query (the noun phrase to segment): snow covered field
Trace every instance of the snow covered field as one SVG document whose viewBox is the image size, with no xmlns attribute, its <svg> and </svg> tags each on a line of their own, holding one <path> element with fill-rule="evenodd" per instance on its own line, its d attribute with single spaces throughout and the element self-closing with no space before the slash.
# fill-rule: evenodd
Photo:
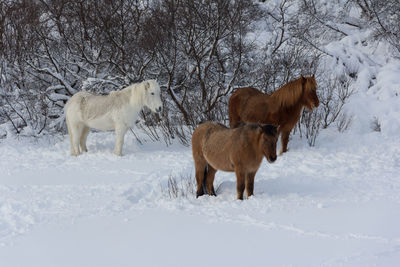
<svg viewBox="0 0 400 267">
<path fill-rule="evenodd" d="M 352 120 L 350 129 L 339 134 L 335 123 L 321 130 L 314 147 L 308 146 L 306 139 L 294 134 L 289 144 L 289 151 L 270 164 L 264 160 L 255 178 L 255 195 L 244 201 L 236 200 L 236 179 L 233 173 L 217 172 L 215 183 L 218 197 L 203 196 L 198 199 L 190 191 L 187 196 L 171 197 L 168 193 L 168 182 L 171 177 L 176 179 L 180 187 L 186 188 L 180 177 L 193 177 L 194 171 L 191 148 L 175 143 L 171 146 L 148 140 L 141 146 L 130 132 L 126 135 L 122 158 L 112 154 L 115 138 L 113 132 L 91 133 L 88 138 L 88 152 L 78 157 L 71 157 L 68 135 L 51 136 L 32 129 L 29 122 L 18 137 L 9 121 L 0 125 L 0 267 L 35 267 L 186 266 L 378 266 L 391 267 L 400 266 L 400 65 L 399 51 L 382 36 L 377 35 L 376 25 L 365 17 L 361 1 L 310 1 L 318 5 L 315 13 L 297 13 L 301 1 L 269 1 L 259 4 L 269 15 L 256 23 L 254 31 L 247 34 L 246 40 L 259 49 L 261 59 L 281 49 L 282 61 L 287 53 L 304 53 L 300 50 L 291 50 L 291 44 L 286 48 L 285 42 L 299 42 L 289 34 L 303 35 L 302 27 L 311 27 L 309 33 L 317 36 L 303 36 L 321 53 L 315 75 L 319 85 L 327 90 L 331 81 L 349 83 L 350 94 L 340 114 Z M 20 104 L 17 96 L 27 88 L 37 93 L 48 90 L 50 100 L 67 99 L 66 93 L 58 94 L 57 90 L 70 87 L 72 92 L 83 88 L 72 88 L 71 84 L 99 81 L 122 77 L 110 67 L 110 73 L 98 73 L 98 64 L 78 74 L 68 65 L 81 61 L 81 50 L 65 52 L 71 50 L 49 43 L 48 57 L 33 55 L 29 68 L 20 70 L 13 62 L 19 60 L 11 53 L 2 67 L 1 78 L 9 84 L 27 83 L 20 90 L 16 90 L 13 104 Z M 185 68 L 191 70 L 193 62 L 177 58 L 181 63 L 172 69 Z M 300 75 L 301 64 L 293 64 L 292 76 Z M 219 48 L 228 59 L 231 55 L 228 45 Z M 96 45 L 91 52 L 103 64 Z M 57 11 L 56 22 L 54 26 L 65 22 Z M 173 74 L 180 79 L 186 75 L 183 70 Z M 64 120 L 61 116 L 52 127 L 61 126 Z M 229 78 L 230 73 L 223 71 L 220 76 Z M 51 33 L 53 26 L 41 25 Z M 333 98 L 340 99 L 340 93 L 334 91 Z M 40 132 L 42 137 L 25 137 Z M 397 26 L 397 17 L 393 15 L 393 26 Z M 269 69 L 275 61 L 264 63 Z M 83 66 L 92 65 L 90 57 Z M 290 59 L 297 59 L 297 55 L 288 54 Z M 234 86 L 248 86 L 238 81 Z M 54 65 L 53 57 L 61 62 Z M 44 81 L 36 83 L 40 75 Z M 320 98 L 325 92 L 319 88 Z M 17 122 L 21 114 L 14 114 Z M 187 84 L 198 84 L 195 79 Z M 194 93 L 189 103 L 196 100 Z M 37 84 L 49 86 L 46 90 Z M 259 76 L 257 71 L 248 75 Z M 147 138 L 138 133 L 142 141 Z M 307 59 L 305 54 L 298 59 Z"/>
<path fill-rule="evenodd" d="M 148 141 L 139 146 L 131 132 L 125 137 L 124 157 L 117 157 L 112 152 L 115 138 L 112 132 L 90 133 L 88 140 L 89 152 L 77 157 L 69 156 L 69 136 L 9 137 L 0 140 L 0 267 L 39 266 L 291 266 L 398 266 L 400 262 L 400 107 L 399 98 L 400 88 L 400 61 L 387 58 L 374 67 L 362 66 L 354 86 L 357 90 L 344 108 L 354 118 L 350 130 L 340 134 L 333 126 L 320 132 L 315 147 L 309 147 L 306 140 L 295 134 L 289 144 L 289 151 L 271 165 L 264 161 L 256 176 L 254 197 L 243 201 L 236 200 L 236 179 L 233 173 L 218 172 L 216 177 L 217 197 L 204 196 L 196 200 L 192 193 L 185 197 L 171 198 L 167 191 L 168 178 L 173 177 L 180 183 L 181 177 L 193 177 L 194 169 L 190 148 L 176 143 L 170 146 Z M 380 124 L 381 132 L 373 131 L 373 121 Z M 347 44 L 345 40 L 337 44 L 337 51 Z M 373 54 L 373 58 L 379 60 L 379 54 Z"/>
<path fill-rule="evenodd" d="M 315 147 L 311 148 L 296 135 L 289 144 L 290 150 L 271 165 L 264 161 L 256 177 L 254 197 L 243 201 L 236 200 L 234 173 L 217 172 L 215 184 L 219 186 L 217 198 L 205 196 L 197 199 L 193 195 L 171 199 L 165 192 L 169 176 L 192 175 L 194 171 L 190 148 L 176 144 L 168 147 L 161 143 L 148 142 L 138 146 L 132 134 L 127 135 L 123 158 L 112 154 L 114 135 L 110 132 L 90 134 L 88 140 L 88 153 L 78 157 L 69 157 L 69 139 L 65 136 L 54 137 L 6 139 L 0 141 L 0 266 L 244 266 L 397 266 L 400 262 L 400 145 L 397 138 L 384 137 L 381 133 L 373 132 L 364 135 L 340 134 L 327 130 L 322 132 Z"/>
</svg>

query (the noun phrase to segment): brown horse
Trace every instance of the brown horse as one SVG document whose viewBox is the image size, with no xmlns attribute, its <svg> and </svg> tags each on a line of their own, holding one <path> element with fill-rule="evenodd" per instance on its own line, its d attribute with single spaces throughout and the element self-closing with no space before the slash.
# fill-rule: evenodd
<svg viewBox="0 0 400 267">
<path fill-rule="evenodd" d="M 243 193 L 245 188 L 248 196 L 253 195 L 254 179 L 256 173 L 264 157 L 271 163 L 276 160 L 276 144 L 278 136 L 277 129 L 275 126 L 263 124 L 249 124 L 241 123 L 240 126 L 234 129 L 230 129 L 221 124 L 211 122 L 207 122 L 198 126 L 193 133 L 192 138 L 192 150 L 195 166 L 197 189 L 196 197 L 203 195 L 205 188 L 209 195 L 216 195 L 214 189 L 213 184 L 215 173 L 219 170 L 236 173 L 237 181 L 237 199 L 243 199 Z"/>
<path fill-rule="evenodd" d="M 256 122 L 272 124 L 278 126 L 278 133 L 281 134 L 281 149 L 279 154 L 286 152 L 290 133 L 297 122 L 304 107 L 311 111 L 315 107 L 319 107 L 319 100 L 316 91 L 317 85 L 314 75 L 311 77 L 301 77 L 288 83 L 271 94 L 265 94 L 254 88 L 249 87 L 237 89 L 230 98 L 228 107 L 229 113 L 230 127 L 233 128 L 239 121 L 248 122 Z"/>
</svg>

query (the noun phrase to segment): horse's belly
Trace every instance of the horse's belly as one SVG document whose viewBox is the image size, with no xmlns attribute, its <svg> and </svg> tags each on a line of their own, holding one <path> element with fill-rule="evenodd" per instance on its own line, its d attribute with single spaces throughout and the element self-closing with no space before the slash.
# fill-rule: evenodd
<svg viewBox="0 0 400 267">
<path fill-rule="evenodd" d="M 205 155 L 205 158 L 208 164 L 212 166 L 214 169 L 228 172 L 232 172 L 234 171 L 234 167 L 231 163 L 227 155 Z"/>
<path fill-rule="evenodd" d="M 227 172 L 233 172 L 235 171 L 233 166 L 220 166 L 225 168 L 219 168 L 219 169 L 214 167 L 212 168 L 216 168 L 215 169 Z"/>
<path fill-rule="evenodd" d="M 115 126 L 115 124 L 113 120 L 109 118 L 100 118 L 102 119 L 97 119 L 89 120 L 85 123 L 91 128 L 92 128 L 105 131 L 108 130 L 114 130 Z"/>
</svg>

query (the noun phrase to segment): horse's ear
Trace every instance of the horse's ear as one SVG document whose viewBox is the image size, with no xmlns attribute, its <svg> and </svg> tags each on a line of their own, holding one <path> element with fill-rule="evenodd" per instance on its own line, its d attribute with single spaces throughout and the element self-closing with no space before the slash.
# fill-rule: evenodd
<svg viewBox="0 0 400 267">
<path fill-rule="evenodd" d="M 270 136 L 276 136 L 277 132 L 277 127 L 273 125 L 269 124 L 264 124 L 266 125 L 260 125 L 263 132 L 264 133 Z"/>
<path fill-rule="evenodd" d="M 150 88 L 150 84 L 149 81 L 145 81 L 145 90 L 148 90 Z"/>
<path fill-rule="evenodd" d="M 302 86 L 304 86 L 307 80 L 301 73 L 301 78 L 300 76 Z"/>
</svg>

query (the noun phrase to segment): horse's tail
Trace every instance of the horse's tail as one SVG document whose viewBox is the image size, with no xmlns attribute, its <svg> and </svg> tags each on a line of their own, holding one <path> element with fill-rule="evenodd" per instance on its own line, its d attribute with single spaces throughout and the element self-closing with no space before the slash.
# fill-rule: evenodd
<svg viewBox="0 0 400 267">
<path fill-rule="evenodd" d="M 228 104 L 228 112 L 229 124 L 230 128 L 236 128 L 235 125 L 239 122 L 241 121 L 240 114 L 240 96 L 238 96 L 238 91 L 235 91 L 231 96 L 229 99 Z"/>
<path fill-rule="evenodd" d="M 70 136 L 71 136 L 71 128 L 69 120 L 67 114 L 65 114 L 66 123 L 67 127 L 67 131 Z"/>
<path fill-rule="evenodd" d="M 208 193 L 207 189 L 206 182 L 208 171 L 208 165 L 207 163 L 204 169 L 203 180 L 202 186 L 203 190 L 204 193 Z"/>
</svg>

